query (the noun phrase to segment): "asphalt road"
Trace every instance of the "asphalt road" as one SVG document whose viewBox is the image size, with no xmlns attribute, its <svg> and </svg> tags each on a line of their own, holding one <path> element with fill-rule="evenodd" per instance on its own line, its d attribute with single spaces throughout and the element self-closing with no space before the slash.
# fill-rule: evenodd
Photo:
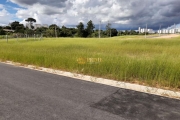
<svg viewBox="0 0 180 120">
<path fill-rule="evenodd" d="M 171 99 L 128 90 L 108 86 L 84 81 L 42 72 L 38 71 L 31 70 L 24 68 L 13 66 L 0 63 L 0 120 L 180 120 L 180 100 Z"/>
</svg>

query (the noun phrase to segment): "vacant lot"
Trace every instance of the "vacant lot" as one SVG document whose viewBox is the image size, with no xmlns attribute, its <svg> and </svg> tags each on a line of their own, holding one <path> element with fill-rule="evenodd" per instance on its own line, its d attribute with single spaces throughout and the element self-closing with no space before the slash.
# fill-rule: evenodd
<svg viewBox="0 0 180 120">
<path fill-rule="evenodd" d="M 0 61 L 10 60 L 16 62 L 20 62 L 26 64 L 30 64 L 57 69 L 79 73 L 100 77 L 123 81 L 134 82 L 136 83 L 159 87 L 165 87 L 173 89 L 180 89 L 180 38 L 160 39 L 151 38 L 145 39 L 140 36 L 124 36 L 126 37 L 103 38 L 100 39 L 96 38 L 47 38 L 40 41 L 32 39 L 28 39 L 10 40 L 7 44 L 5 39 L 0 40 Z"/>
</svg>

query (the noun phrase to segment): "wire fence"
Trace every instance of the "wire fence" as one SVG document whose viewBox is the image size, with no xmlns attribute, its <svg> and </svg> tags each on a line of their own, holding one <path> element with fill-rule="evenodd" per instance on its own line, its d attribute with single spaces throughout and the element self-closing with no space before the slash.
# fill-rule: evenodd
<svg viewBox="0 0 180 120">
<path fill-rule="evenodd" d="M 24 40 L 22 39 L 27 40 L 42 40 L 43 38 L 43 34 L 14 34 L 12 35 L 2 35 L 0 36 L 0 40 L 6 40 L 8 42 L 10 40 L 21 40 L 19 39 Z"/>
</svg>

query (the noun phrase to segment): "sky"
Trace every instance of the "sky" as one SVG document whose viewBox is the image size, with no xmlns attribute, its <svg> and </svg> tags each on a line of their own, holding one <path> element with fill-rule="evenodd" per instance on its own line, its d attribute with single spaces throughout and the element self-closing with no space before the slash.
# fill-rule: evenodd
<svg viewBox="0 0 180 120">
<path fill-rule="evenodd" d="M 160 27 L 165 28 L 169 27 L 175 24 L 180 24 L 180 0 L 0 0 L 0 25 L 7 25 L 11 22 L 18 21 L 24 24 L 26 23 L 25 20 L 30 17 L 35 18 L 38 24 L 49 24 L 47 25 L 56 24 L 59 26 L 74 27 L 80 23 L 78 22 L 82 22 L 86 25 L 89 20 L 92 20 L 95 25 L 97 30 L 101 20 L 101 28 L 105 27 L 109 21 L 113 27 L 119 30 L 123 30 L 138 29 L 138 27 L 145 28 L 147 23 L 148 28 L 155 29 L 159 29 Z"/>
</svg>

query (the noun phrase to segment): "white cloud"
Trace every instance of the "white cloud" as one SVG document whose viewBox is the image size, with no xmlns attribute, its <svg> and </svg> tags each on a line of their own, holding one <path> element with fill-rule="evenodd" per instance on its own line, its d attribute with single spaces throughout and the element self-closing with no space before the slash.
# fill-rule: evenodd
<svg viewBox="0 0 180 120">
<path fill-rule="evenodd" d="M 0 25 L 7 25 L 8 24 L 10 19 L 11 19 L 12 15 L 5 9 L 4 5 L 0 4 Z"/>
<path fill-rule="evenodd" d="M 124 20 L 126 21 L 121 20 L 117 20 L 119 16 L 120 17 L 127 17 L 131 15 L 131 10 L 127 9 L 125 9 L 118 0 L 113 0 L 109 1 L 99 0 L 95 1 L 89 0 L 66 0 L 66 2 L 62 5 L 61 6 L 63 7 L 52 6 L 51 1 L 49 1 L 49 4 L 44 4 L 41 0 L 32 2 L 19 0 L 12 0 L 11 1 L 20 4 L 18 5 L 26 6 L 27 9 L 22 9 L 18 10 L 17 14 L 16 14 L 18 18 L 22 18 L 25 17 L 24 19 L 28 17 L 34 17 L 38 18 L 37 22 L 41 23 L 44 22 L 50 24 L 51 24 L 56 21 L 57 25 L 74 25 L 78 24 L 78 22 L 82 21 L 86 22 L 90 20 L 91 19 L 95 23 L 99 23 L 100 20 L 104 22 L 110 21 L 115 22 L 117 22 L 123 24 L 130 20 Z M 57 0 L 57 4 L 61 4 L 62 3 Z M 44 21 L 44 18 L 39 17 L 42 16 L 46 18 Z M 60 20 L 59 21 L 58 23 L 55 19 L 56 19 Z M 118 11 L 122 11 L 122 9 L 124 9 L 122 13 Z M 28 5 L 31 4 L 31 6 Z"/>
<path fill-rule="evenodd" d="M 45 0 L 47 1 L 41 0 L 8 0 L 25 8 L 16 8 L 17 12 L 16 14 L 17 18 L 22 19 L 23 22 L 27 17 L 32 17 L 36 19 L 37 23 L 46 24 L 56 24 L 60 26 L 65 25 L 76 25 L 80 22 L 84 22 L 85 25 L 91 19 L 95 24 L 99 24 L 100 19 L 105 25 L 109 21 L 119 26 L 123 26 L 127 25 L 127 27 L 132 26 L 132 25 L 136 27 L 143 26 L 147 23 L 152 27 L 160 26 L 158 24 L 162 24 L 165 26 L 169 26 L 170 24 L 179 22 L 180 17 L 180 10 L 179 6 L 180 2 L 179 0 Z M 7 10 L 1 11 L 1 14 L 8 14 Z M 4 7 L 0 5 L 0 10 Z"/>
<path fill-rule="evenodd" d="M 4 9 L 3 8 L 0 12 L 0 16 L 1 16 L 3 20 L 3 16 L 4 18 L 5 16 L 10 14 Z"/>
<path fill-rule="evenodd" d="M 4 7 L 4 5 L 0 4 L 0 9 L 3 9 Z"/>
</svg>

